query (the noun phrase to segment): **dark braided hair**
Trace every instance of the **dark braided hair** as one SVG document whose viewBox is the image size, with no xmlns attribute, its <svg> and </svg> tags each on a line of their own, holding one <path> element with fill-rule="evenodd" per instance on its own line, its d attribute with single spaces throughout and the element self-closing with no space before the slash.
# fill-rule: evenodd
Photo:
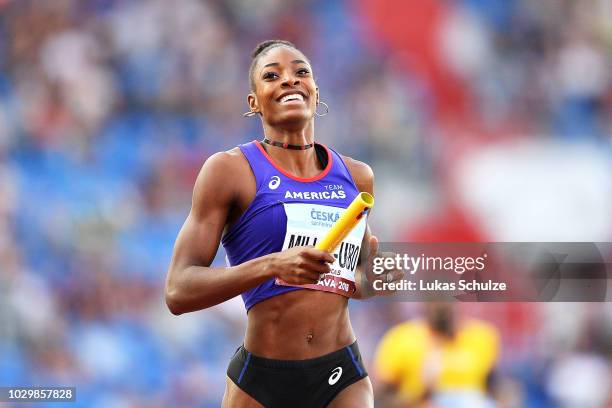
<svg viewBox="0 0 612 408">
<path fill-rule="evenodd" d="M 251 90 L 254 91 L 255 89 L 255 85 L 253 76 L 255 67 L 260 57 L 266 53 L 270 50 L 274 48 L 283 46 L 295 49 L 296 51 L 300 51 L 294 44 L 288 41 L 276 39 L 277 40 L 267 40 L 262 42 L 257 45 L 251 55 L 252 59 L 249 71 L 249 78 Z"/>
</svg>

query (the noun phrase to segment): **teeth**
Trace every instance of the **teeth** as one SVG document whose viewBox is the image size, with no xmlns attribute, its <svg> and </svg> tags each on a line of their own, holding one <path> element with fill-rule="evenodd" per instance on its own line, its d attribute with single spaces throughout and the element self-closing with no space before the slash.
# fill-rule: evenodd
<svg viewBox="0 0 612 408">
<path fill-rule="evenodd" d="M 284 102 L 286 102 L 292 100 L 298 100 L 302 101 L 304 100 L 302 95 L 297 93 L 295 94 L 290 94 L 285 96 L 281 99 L 281 103 Z"/>
</svg>

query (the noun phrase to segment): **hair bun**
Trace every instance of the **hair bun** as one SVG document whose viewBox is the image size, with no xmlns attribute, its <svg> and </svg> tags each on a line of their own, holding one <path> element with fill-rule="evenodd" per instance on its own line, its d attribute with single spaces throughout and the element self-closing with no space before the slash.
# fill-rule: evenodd
<svg viewBox="0 0 612 408">
<path fill-rule="evenodd" d="M 276 39 L 274 40 L 267 40 L 262 42 L 257 45 L 252 53 L 251 57 L 254 59 L 269 48 L 277 46 L 287 46 L 293 48 L 297 48 L 294 44 L 290 42 L 285 40 Z"/>
</svg>

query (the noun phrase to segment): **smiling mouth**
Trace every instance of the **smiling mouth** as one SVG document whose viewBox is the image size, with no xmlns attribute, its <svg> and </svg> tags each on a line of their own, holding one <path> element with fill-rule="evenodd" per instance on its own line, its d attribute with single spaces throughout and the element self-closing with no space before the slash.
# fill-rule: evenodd
<svg viewBox="0 0 612 408">
<path fill-rule="evenodd" d="M 283 96 L 279 101 L 282 104 L 286 103 L 299 102 L 304 102 L 305 99 L 304 96 L 298 93 L 293 93 L 295 94 L 291 94 Z"/>
</svg>

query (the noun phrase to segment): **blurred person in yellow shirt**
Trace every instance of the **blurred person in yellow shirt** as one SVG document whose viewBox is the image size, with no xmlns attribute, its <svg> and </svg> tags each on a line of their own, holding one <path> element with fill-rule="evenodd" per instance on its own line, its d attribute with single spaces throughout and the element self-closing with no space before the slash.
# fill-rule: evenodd
<svg viewBox="0 0 612 408">
<path fill-rule="evenodd" d="M 397 407 L 468 407 L 473 408 L 493 406 L 487 397 L 487 385 L 499 356 L 499 335 L 496 329 L 488 323 L 475 319 L 456 319 L 452 304 L 444 303 L 429 303 L 425 306 L 426 318 L 411 320 L 391 328 L 384 336 L 378 346 L 375 359 L 375 370 L 378 380 L 377 393 L 377 406 L 386 408 Z"/>
</svg>

